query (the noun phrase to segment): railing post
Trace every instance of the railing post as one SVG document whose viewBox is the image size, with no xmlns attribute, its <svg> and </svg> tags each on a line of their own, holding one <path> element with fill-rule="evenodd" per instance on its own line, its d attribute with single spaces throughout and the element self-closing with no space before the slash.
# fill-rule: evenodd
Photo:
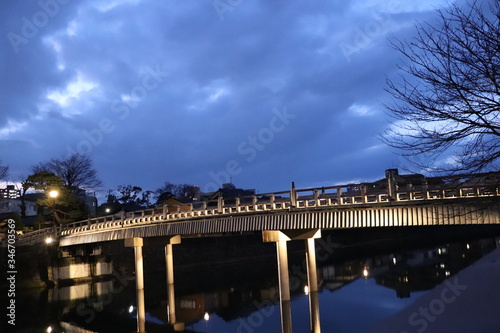
<svg viewBox="0 0 500 333">
<path fill-rule="evenodd" d="M 270 196 L 270 199 L 271 209 L 276 209 L 275 200 L 275 195 L 273 192 Z"/>
<path fill-rule="evenodd" d="M 367 192 L 366 185 L 362 184 L 360 185 L 361 191 L 362 203 L 366 203 L 367 202 L 367 198 L 366 193 Z"/>
<path fill-rule="evenodd" d="M 337 202 L 339 205 L 343 204 L 342 199 L 342 189 L 341 187 L 337 187 Z"/>
<path fill-rule="evenodd" d="M 292 208 L 296 207 L 297 203 L 297 192 L 295 187 L 295 183 L 293 181 L 292 184 L 290 192 L 290 204 Z"/>
<path fill-rule="evenodd" d="M 429 199 L 430 196 L 429 193 L 428 183 L 426 178 L 425 177 L 422 183 L 423 193 L 424 199 Z"/>
<path fill-rule="evenodd" d="M 397 176 L 397 169 L 388 169 L 390 170 L 386 170 L 385 175 L 386 173 L 387 187 L 387 194 L 390 201 L 392 201 L 397 200 L 396 193 L 397 187 L 395 177 L 396 174 Z"/>
<path fill-rule="evenodd" d="M 217 200 L 218 200 L 217 203 L 217 210 L 219 214 L 223 213 L 223 204 L 224 206 L 223 199 L 221 193 L 219 193 Z"/>
<path fill-rule="evenodd" d="M 315 206 L 319 206 L 320 205 L 319 198 L 319 193 L 318 189 L 314 189 L 314 196 Z"/>
</svg>

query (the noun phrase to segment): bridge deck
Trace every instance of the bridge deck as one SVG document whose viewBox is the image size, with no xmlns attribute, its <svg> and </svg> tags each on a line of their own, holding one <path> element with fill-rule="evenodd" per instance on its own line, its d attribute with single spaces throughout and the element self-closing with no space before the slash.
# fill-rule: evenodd
<svg viewBox="0 0 500 333">
<path fill-rule="evenodd" d="M 480 185 L 444 186 L 433 188 L 406 189 L 395 192 L 391 198 L 387 193 L 372 190 L 369 183 L 298 190 L 293 188 L 289 191 L 262 194 L 225 201 L 221 198 L 216 201 L 198 202 L 173 206 L 167 206 L 95 218 L 61 226 L 58 230 L 47 229 L 22 236 L 19 240 L 19 245 L 26 245 L 38 242 L 47 235 L 57 233 L 61 246 L 107 241 L 136 237 L 149 237 L 169 235 L 183 235 L 238 232 L 268 230 L 303 229 L 317 228 L 324 229 L 402 226 L 485 224 L 500 224 L 499 206 L 492 201 L 500 196 L 500 188 L 496 186 Z"/>
</svg>

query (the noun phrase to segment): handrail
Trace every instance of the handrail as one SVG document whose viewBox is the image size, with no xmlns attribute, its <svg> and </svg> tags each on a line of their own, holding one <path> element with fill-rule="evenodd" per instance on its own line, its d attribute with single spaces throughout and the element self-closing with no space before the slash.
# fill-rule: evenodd
<svg viewBox="0 0 500 333">
<path fill-rule="evenodd" d="M 339 206 L 346 207 L 364 204 L 372 205 L 393 202 L 410 202 L 426 200 L 471 198 L 478 197 L 500 196 L 500 186 L 461 184 L 442 184 L 432 187 L 425 185 L 415 188 L 397 189 L 391 197 L 385 189 L 378 188 L 372 183 L 362 183 L 313 188 L 295 189 L 293 185 L 291 190 L 250 195 L 227 199 L 220 197 L 216 200 L 196 201 L 186 204 L 170 205 L 129 212 L 120 212 L 115 214 L 87 219 L 59 226 L 58 235 L 67 235 L 84 231 L 106 229 L 121 228 L 131 225 L 176 221 L 194 218 L 224 215 L 225 214 L 252 213 L 264 211 L 334 207 Z M 36 238 L 36 232 L 30 232 L 24 236 L 31 235 Z"/>
</svg>

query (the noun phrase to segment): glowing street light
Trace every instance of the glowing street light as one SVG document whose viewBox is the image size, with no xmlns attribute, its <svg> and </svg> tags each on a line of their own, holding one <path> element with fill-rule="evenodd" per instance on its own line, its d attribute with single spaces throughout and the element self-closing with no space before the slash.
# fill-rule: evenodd
<svg viewBox="0 0 500 333">
<path fill-rule="evenodd" d="M 53 242 L 53 238 L 52 237 L 48 237 L 45 239 L 45 243 L 47 244 L 51 244 Z"/>
<path fill-rule="evenodd" d="M 52 197 L 52 202 L 50 206 L 49 207 L 51 211 L 53 218 L 53 226 L 55 226 L 57 221 L 57 224 L 59 224 L 59 218 L 57 217 L 56 204 L 56 199 L 59 195 L 59 191 L 57 190 L 50 190 L 48 193 L 48 195 L 51 199 Z"/>
</svg>

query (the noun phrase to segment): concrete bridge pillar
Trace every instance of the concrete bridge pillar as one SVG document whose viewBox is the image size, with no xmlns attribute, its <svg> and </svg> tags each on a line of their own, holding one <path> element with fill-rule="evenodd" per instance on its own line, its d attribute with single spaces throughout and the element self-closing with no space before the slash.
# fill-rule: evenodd
<svg viewBox="0 0 500 333">
<path fill-rule="evenodd" d="M 290 297 L 290 288 L 288 266 L 287 241 L 294 240 L 306 240 L 307 244 L 307 262 L 308 280 L 310 291 L 309 295 L 310 299 L 310 311 L 311 329 L 313 333 L 320 333 L 319 312 L 317 276 L 314 238 L 321 238 L 321 233 L 320 229 L 312 229 L 308 230 L 271 230 L 263 231 L 263 242 L 275 242 L 277 250 L 278 270 L 280 297 L 281 321 L 282 333 L 292 333 L 292 327 Z"/>
<path fill-rule="evenodd" d="M 145 333 L 145 310 L 144 287 L 143 260 L 142 250 L 143 244 L 143 239 L 138 237 L 134 238 L 125 239 L 125 247 L 134 247 L 135 259 L 136 282 L 137 300 L 137 329 L 138 333 Z"/>
<path fill-rule="evenodd" d="M 175 294 L 174 279 L 173 247 L 173 245 L 181 243 L 181 238 L 180 234 L 175 236 L 157 237 L 153 237 L 144 239 L 144 246 L 165 246 L 166 278 L 168 298 L 168 315 L 169 323 L 174 327 L 174 331 L 184 331 L 184 323 L 178 323 L 176 319 Z"/>
<path fill-rule="evenodd" d="M 176 236 L 170 237 L 166 240 L 165 250 L 166 268 L 166 279 L 168 291 L 168 313 L 169 323 L 174 326 L 174 331 L 180 330 L 180 331 L 184 330 L 184 325 L 181 323 L 177 323 L 176 318 L 175 296 L 174 279 L 173 249 L 173 244 L 181 244 L 181 236 Z"/>
<path fill-rule="evenodd" d="M 306 241 L 306 246 L 307 250 L 306 253 L 307 269 L 308 281 L 309 293 L 310 315 L 310 324 L 312 333 L 321 333 L 320 322 L 319 306 L 318 289 L 318 283 L 316 261 L 315 242 L 315 238 L 308 238 Z M 321 237 L 320 232 L 317 238 Z"/>
</svg>

